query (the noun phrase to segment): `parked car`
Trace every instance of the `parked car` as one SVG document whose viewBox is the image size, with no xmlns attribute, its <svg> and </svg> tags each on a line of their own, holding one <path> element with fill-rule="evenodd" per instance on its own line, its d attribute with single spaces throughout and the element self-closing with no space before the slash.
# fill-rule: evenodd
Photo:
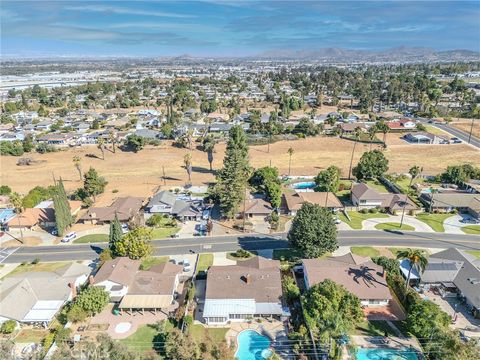
<svg viewBox="0 0 480 360">
<path fill-rule="evenodd" d="M 460 139 L 456 137 L 453 137 L 450 139 L 451 143 L 457 144 L 462 143 L 462 139 L 461 141 Z"/>
<path fill-rule="evenodd" d="M 188 259 L 183 259 L 182 263 L 183 265 L 183 270 L 184 272 L 188 272 L 191 271 L 191 265 Z"/>
<path fill-rule="evenodd" d="M 129 229 L 128 224 L 124 224 L 126 223 L 122 224 L 121 225 L 122 233 L 124 234 L 128 233 Z"/>
<path fill-rule="evenodd" d="M 171 238 L 179 238 L 179 234 L 177 233 L 170 235 Z"/>
<path fill-rule="evenodd" d="M 71 232 L 64 236 L 64 237 L 61 241 L 62 243 L 66 243 L 69 242 L 77 237 L 77 236 L 76 232 Z"/>
<path fill-rule="evenodd" d="M 55 228 L 53 228 L 50 232 L 52 235 L 57 236 L 58 236 L 58 230 Z"/>
<path fill-rule="evenodd" d="M 336 224 L 340 224 L 341 222 L 341 220 L 337 218 L 334 218 L 335 225 Z"/>
</svg>

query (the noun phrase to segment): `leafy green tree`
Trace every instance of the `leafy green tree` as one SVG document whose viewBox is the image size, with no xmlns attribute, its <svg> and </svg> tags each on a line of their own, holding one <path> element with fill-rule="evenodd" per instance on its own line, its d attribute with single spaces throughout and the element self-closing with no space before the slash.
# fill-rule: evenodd
<svg viewBox="0 0 480 360">
<path fill-rule="evenodd" d="M 74 304 L 78 306 L 85 311 L 90 315 L 93 315 L 101 312 L 105 308 L 109 301 L 109 294 L 105 290 L 100 287 L 94 286 L 88 286 L 80 292 L 74 300 Z"/>
<path fill-rule="evenodd" d="M 425 253 L 425 251 L 417 249 L 412 249 L 408 248 L 398 252 L 396 257 L 400 260 L 406 259 L 409 260 L 410 265 L 409 270 L 406 281 L 406 288 L 407 290 L 410 280 L 411 272 L 414 268 L 419 272 L 424 271 L 428 263 L 428 259 Z"/>
<path fill-rule="evenodd" d="M 266 195 L 268 200 L 274 208 L 279 208 L 281 201 L 281 196 L 282 192 L 281 187 L 281 183 L 279 179 L 278 169 L 275 167 L 270 167 L 266 167 L 260 168 L 254 171 L 249 181 L 250 185 L 254 187 L 258 191 Z"/>
<path fill-rule="evenodd" d="M 302 298 L 305 319 L 315 338 L 324 341 L 329 341 L 331 337 L 337 337 L 350 332 L 363 320 L 364 316 L 359 298 L 349 292 L 342 286 L 328 279 L 309 288 Z"/>
<path fill-rule="evenodd" d="M 354 174 L 358 180 L 366 179 L 370 179 L 382 176 L 388 171 L 388 166 L 389 162 L 381 151 L 377 150 L 372 150 L 374 151 L 365 152 L 362 156 L 357 166 L 353 170 Z"/>
<path fill-rule="evenodd" d="M 152 254 L 153 250 L 150 242 L 152 239 L 152 230 L 143 227 L 139 227 L 130 231 L 123 236 L 121 240 L 116 242 L 115 249 L 115 255 L 118 256 L 128 257 L 131 259 L 139 259 L 144 258 Z"/>
<path fill-rule="evenodd" d="M 114 220 L 110 223 L 109 238 L 109 247 L 111 255 L 116 256 L 118 256 L 117 245 L 122 240 L 123 234 L 122 230 L 121 225 L 118 219 L 117 213 L 115 213 L 115 215 Z"/>
<path fill-rule="evenodd" d="M 84 174 L 84 188 L 88 196 L 93 196 L 96 200 L 96 196 L 104 192 L 105 188 L 108 183 L 104 177 L 100 176 L 94 168 L 90 167 L 87 173 Z"/>
<path fill-rule="evenodd" d="M 139 136 L 135 134 L 133 134 L 128 136 L 125 142 L 126 147 L 131 149 L 135 152 L 137 152 L 143 149 L 146 143 L 146 141 L 144 137 Z"/>
<path fill-rule="evenodd" d="M 407 325 L 409 330 L 419 338 L 426 338 L 431 335 L 432 329 L 439 328 L 447 328 L 451 320 L 450 316 L 446 313 L 442 311 L 438 305 L 431 301 L 416 301 L 409 309 L 407 317 Z"/>
<path fill-rule="evenodd" d="M 229 139 L 227 145 L 224 161 L 224 166 L 217 174 L 217 183 L 215 187 L 215 192 L 220 202 L 221 213 L 228 218 L 233 218 L 237 212 L 244 198 L 247 182 L 249 177 L 250 169 L 248 157 L 248 150 L 247 139 L 244 130 L 237 125 L 232 127 L 229 133 Z"/>
<path fill-rule="evenodd" d="M 185 360 L 198 359 L 200 355 L 199 349 L 197 345 L 191 336 L 185 335 L 177 329 L 172 329 L 168 334 L 165 343 L 164 348 L 166 357 L 170 359 Z"/>
<path fill-rule="evenodd" d="M 420 175 L 423 170 L 424 169 L 416 165 L 414 166 L 413 166 L 409 169 L 409 173 L 411 177 L 411 179 L 409 184 L 409 188 L 411 188 L 414 180 Z"/>
<path fill-rule="evenodd" d="M 292 246 L 303 251 L 306 258 L 313 258 L 321 256 L 328 252 L 332 252 L 337 249 L 337 232 L 332 213 L 326 209 L 319 206 L 318 204 L 304 203 L 292 222 L 292 226 L 287 237 Z"/>
<path fill-rule="evenodd" d="M 467 181 L 468 180 L 468 176 L 463 166 L 457 165 L 453 165 L 455 166 L 448 166 L 445 172 L 441 174 L 441 179 L 443 182 L 455 184 L 459 184 Z"/>
<path fill-rule="evenodd" d="M 12 189 L 7 185 L 1 185 L 0 188 L 0 195 L 10 195 L 12 193 Z"/>
<path fill-rule="evenodd" d="M 15 320 L 7 320 L 1 324 L 0 331 L 1 333 L 6 334 L 10 334 L 14 332 L 17 325 L 17 324 Z"/>
<path fill-rule="evenodd" d="M 340 169 L 333 165 L 326 169 L 319 172 L 315 179 L 316 187 L 315 191 L 328 192 L 337 192 L 339 188 L 340 182 Z"/>
<path fill-rule="evenodd" d="M 186 153 L 184 157 L 184 166 L 187 172 L 189 182 L 191 183 L 192 164 L 192 156 L 190 153 Z"/>
</svg>

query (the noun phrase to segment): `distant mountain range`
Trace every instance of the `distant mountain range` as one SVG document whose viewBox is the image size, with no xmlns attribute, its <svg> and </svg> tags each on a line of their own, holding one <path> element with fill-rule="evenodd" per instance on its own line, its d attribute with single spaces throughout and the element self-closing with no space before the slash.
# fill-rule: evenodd
<svg viewBox="0 0 480 360">
<path fill-rule="evenodd" d="M 263 52 L 252 57 L 253 58 L 269 60 L 312 60 L 330 62 L 382 62 L 405 61 L 442 61 L 469 60 L 476 61 L 480 60 L 480 52 L 465 50 L 459 50 L 437 51 L 433 49 L 424 47 L 396 47 L 390 49 L 379 51 L 359 50 L 355 50 L 339 48 L 322 48 L 314 50 L 296 50 L 280 49 Z"/>
</svg>

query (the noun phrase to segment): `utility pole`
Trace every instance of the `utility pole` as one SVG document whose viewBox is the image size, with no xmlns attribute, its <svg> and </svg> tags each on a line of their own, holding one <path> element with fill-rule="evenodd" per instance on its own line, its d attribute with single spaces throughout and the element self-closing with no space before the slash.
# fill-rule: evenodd
<svg viewBox="0 0 480 360">
<path fill-rule="evenodd" d="M 246 208 L 247 184 L 245 183 L 244 193 L 243 206 L 243 231 L 245 234 L 246 230 L 245 228 L 246 220 Z"/>
<path fill-rule="evenodd" d="M 470 144 L 472 135 L 474 122 L 474 118 L 472 118 L 470 130 L 468 141 L 469 145 Z"/>
<path fill-rule="evenodd" d="M 166 187 L 166 179 L 164 166 L 162 164 L 162 168 L 163 176 L 164 184 Z"/>
</svg>

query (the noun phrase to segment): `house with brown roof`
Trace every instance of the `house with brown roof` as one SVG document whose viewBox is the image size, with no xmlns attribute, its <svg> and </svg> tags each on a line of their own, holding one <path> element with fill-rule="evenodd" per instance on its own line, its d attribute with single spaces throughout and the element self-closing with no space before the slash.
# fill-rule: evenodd
<svg viewBox="0 0 480 360">
<path fill-rule="evenodd" d="M 255 198 L 253 199 L 249 199 L 245 201 L 245 209 L 244 214 L 245 212 L 246 217 L 250 218 L 255 217 L 266 217 L 272 213 L 273 209 L 269 203 L 263 199 L 259 198 Z"/>
<path fill-rule="evenodd" d="M 56 226 L 55 217 L 55 210 L 52 208 L 26 208 L 23 212 L 8 220 L 7 224 L 8 228 L 12 228 L 33 229 L 37 227 L 46 228 L 51 228 Z"/>
<path fill-rule="evenodd" d="M 295 216 L 297 212 L 302 206 L 305 202 L 306 203 L 316 204 L 322 207 L 326 207 L 332 211 L 337 211 L 343 208 L 343 204 L 341 202 L 335 194 L 331 192 L 297 192 L 293 194 L 283 194 L 283 210 L 289 215 Z"/>
<path fill-rule="evenodd" d="M 416 212 L 420 210 L 420 207 L 413 202 L 407 195 L 403 194 L 385 193 L 381 193 L 364 183 L 357 183 L 352 185 L 351 192 L 351 203 L 359 209 L 366 209 L 375 208 L 384 209 L 395 215 L 400 211 L 403 211 L 404 207 L 406 212 Z"/>
<path fill-rule="evenodd" d="M 224 324 L 228 322 L 242 322 L 255 317 L 274 317 L 278 318 L 289 316 L 288 312 L 282 306 L 282 290 L 280 268 L 280 262 L 275 260 L 269 260 L 262 257 L 255 257 L 248 260 L 239 262 L 235 265 L 210 267 L 207 274 L 205 300 L 203 314 L 204 319 L 207 324 Z"/>
<path fill-rule="evenodd" d="M 115 214 L 116 214 L 120 222 L 127 222 L 139 212 L 142 206 L 143 198 L 137 197 L 127 197 L 118 198 L 108 207 L 93 207 L 89 209 L 86 214 L 79 219 L 80 222 L 94 224 L 100 224 L 108 223 L 114 220 Z"/>
<path fill-rule="evenodd" d="M 92 280 L 93 286 L 99 286 L 106 290 L 110 296 L 110 300 L 117 303 L 120 309 L 129 310 L 139 309 L 144 310 L 154 310 L 167 308 L 174 304 L 176 294 L 180 281 L 180 276 L 183 270 L 182 266 L 169 262 L 152 266 L 148 271 L 140 269 L 141 260 L 133 260 L 126 257 L 119 257 L 112 260 L 106 261 Z"/>
<path fill-rule="evenodd" d="M 386 273 L 382 267 L 374 263 L 368 258 L 361 257 L 350 253 L 345 255 L 337 257 L 330 257 L 323 259 L 306 259 L 302 260 L 306 287 L 309 288 L 328 279 L 342 286 L 347 290 L 357 296 L 360 300 L 362 305 L 367 307 L 374 306 L 387 306 L 392 298 L 386 279 Z"/>
</svg>

